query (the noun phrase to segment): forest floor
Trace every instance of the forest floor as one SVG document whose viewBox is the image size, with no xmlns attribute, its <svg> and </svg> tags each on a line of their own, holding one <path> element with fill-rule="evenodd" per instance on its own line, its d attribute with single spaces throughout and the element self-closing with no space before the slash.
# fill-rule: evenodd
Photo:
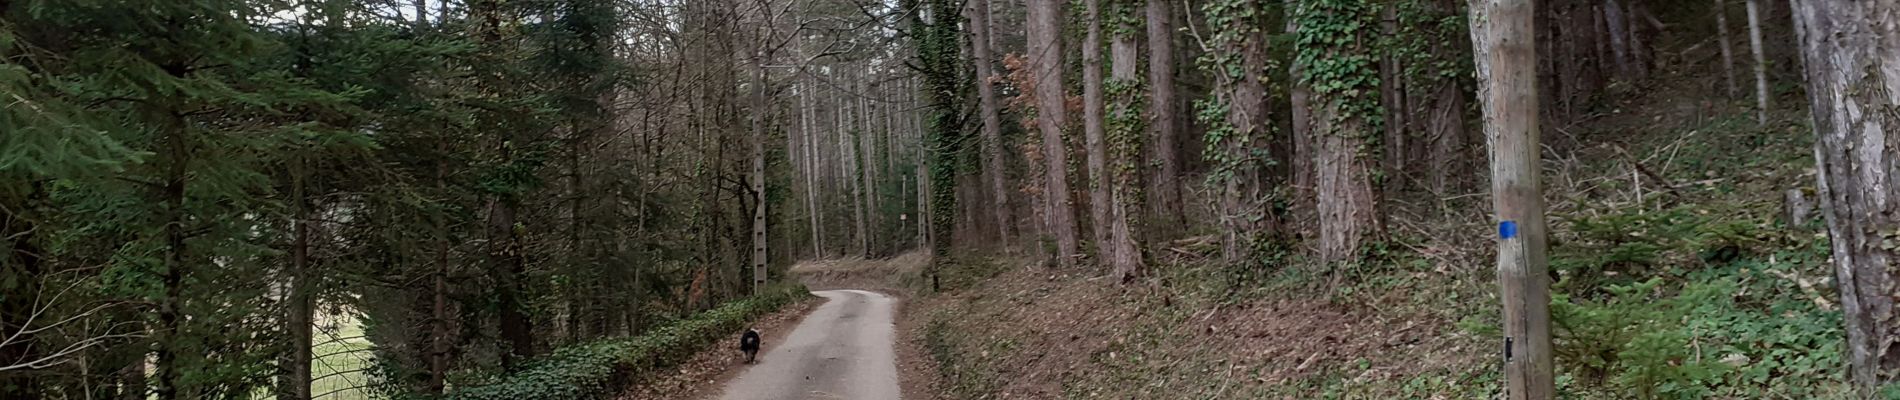
<svg viewBox="0 0 1900 400">
<path fill-rule="evenodd" d="M 1122 286 L 1103 276 L 1052 271 L 1008 256 L 982 261 L 999 267 L 988 280 L 917 300 L 898 323 L 906 338 L 925 350 L 938 373 L 928 399 L 1000 398 L 1004 399 L 1109 398 L 1178 399 L 1239 398 L 1313 398 L 1299 383 L 1323 376 L 1362 380 L 1405 379 L 1429 370 L 1454 370 L 1478 363 L 1478 342 L 1446 333 L 1452 327 L 1439 318 L 1340 305 L 1327 298 L 1261 298 L 1237 301 L 1215 300 L 1165 285 Z"/>
<path fill-rule="evenodd" d="M 1051 269 L 1029 258 L 964 247 L 945 263 L 943 291 L 914 295 L 897 323 L 905 344 L 921 354 L 915 399 L 1220 399 L 1490 399 L 1499 395 L 1499 300 L 1496 294 L 1488 197 L 1483 182 L 1466 182 L 1463 188 L 1432 194 L 1416 186 L 1385 201 L 1387 238 L 1359 265 L 1325 267 L 1303 260 L 1301 248 L 1260 255 L 1258 265 L 1243 268 L 1221 267 L 1211 237 L 1150 244 L 1149 274 L 1136 284 L 1120 285 L 1095 268 Z M 1697 89 L 1665 86 L 1628 89 L 1626 100 L 1597 104 L 1574 124 L 1551 127 L 1545 136 L 1545 192 L 1551 229 L 1551 266 L 1559 390 L 1578 399 L 1675 398 L 1841 398 L 1838 311 L 1832 306 L 1824 236 L 1815 231 L 1816 219 L 1789 220 L 1788 191 L 1813 193 L 1810 145 L 1800 110 L 1780 109 L 1761 127 L 1745 107 L 1691 95 Z M 893 285 L 913 287 L 922 280 L 908 277 Z"/>
</svg>

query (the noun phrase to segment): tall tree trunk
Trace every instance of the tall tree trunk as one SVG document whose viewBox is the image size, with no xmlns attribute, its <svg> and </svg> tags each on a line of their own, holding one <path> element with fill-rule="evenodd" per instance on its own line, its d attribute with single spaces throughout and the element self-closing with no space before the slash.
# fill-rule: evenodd
<svg viewBox="0 0 1900 400">
<path fill-rule="evenodd" d="M 1141 200 L 1139 167 L 1143 137 L 1146 133 L 1144 109 L 1140 104 L 1143 97 L 1137 62 L 1139 55 L 1137 29 L 1130 23 L 1137 18 L 1133 1 L 1119 1 L 1114 5 L 1117 24 L 1112 40 L 1111 59 L 1113 86 L 1109 94 L 1114 104 L 1107 122 L 1113 125 L 1105 138 L 1104 156 L 1113 164 L 1103 183 L 1109 186 L 1109 240 L 1106 244 L 1110 255 L 1105 260 L 1112 266 L 1114 274 L 1123 282 L 1130 282 L 1142 272 L 1142 256 L 1132 219 L 1140 213 L 1137 202 Z"/>
<path fill-rule="evenodd" d="M 1230 25 L 1209 28 L 1238 33 L 1234 38 L 1219 42 L 1209 51 L 1239 55 L 1237 72 L 1227 70 L 1228 66 L 1215 66 L 1217 98 L 1228 107 L 1224 122 L 1233 130 L 1211 139 L 1221 153 L 1220 171 L 1218 219 L 1222 232 L 1223 261 L 1235 265 L 1244 265 L 1260 240 L 1277 240 L 1281 233 L 1280 219 L 1266 205 L 1264 168 L 1257 154 L 1269 139 L 1268 99 L 1264 77 L 1267 72 L 1268 42 L 1265 33 L 1255 28 L 1264 14 L 1260 3 L 1249 3 L 1241 7 L 1225 10 L 1220 19 Z"/>
<path fill-rule="evenodd" d="M 1000 111 L 993 83 L 1002 78 L 995 73 L 989 44 L 991 32 L 988 20 L 990 12 L 989 0 L 971 0 L 970 24 L 972 35 L 972 48 L 981 123 L 982 150 L 985 164 L 982 173 L 990 188 L 992 197 L 989 206 L 995 221 L 998 243 L 1010 245 L 1010 234 L 1012 227 L 1009 204 L 1009 191 L 1005 182 L 1005 166 L 1002 152 Z"/>
<path fill-rule="evenodd" d="M 1504 356 L 1507 398 L 1545 400 L 1555 397 L 1549 314 L 1549 275 L 1547 271 L 1544 209 L 1540 182 L 1539 105 L 1534 34 L 1534 9 L 1528 0 L 1483 0 L 1472 3 L 1471 29 L 1487 138 L 1491 145 L 1493 206 L 1499 222 L 1498 271 L 1504 308 Z"/>
<path fill-rule="evenodd" d="M 308 164 L 307 156 L 299 155 L 291 163 L 291 201 L 294 207 L 291 221 L 293 238 L 290 250 L 289 290 L 287 294 L 287 314 L 284 321 L 286 330 L 291 336 L 290 349 L 282 360 L 278 385 L 277 397 L 281 399 L 309 399 L 311 395 L 312 342 L 314 309 L 312 274 L 309 256 L 310 236 L 308 224 L 310 219 L 310 203 L 304 182 Z"/>
<path fill-rule="evenodd" d="M 1750 32 L 1751 51 L 1753 51 L 1757 107 L 1756 112 L 1758 125 L 1766 125 L 1769 111 L 1769 89 L 1766 74 L 1767 67 L 1764 55 L 1760 16 L 1760 0 L 1746 0 L 1746 6 Z"/>
<path fill-rule="evenodd" d="M 768 77 L 764 66 L 771 54 L 762 48 L 774 39 L 769 33 L 764 40 L 760 40 L 761 49 L 755 51 L 753 60 L 754 78 L 752 85 L 752 150 L 750 187 L 753 200 L 753 206 L 751 222 L 752 278 L 751 293 L 756 296 L 762 293 L 767 277 L 767 214 L 765 179 L 765 149 L 764 144 L 767 140 L 767 120 L 771 104 L 767 95 Z M 772 24 L 769 19 L 772 12 L 768 9 L 760 12 L 768 18 L 767 25 Z M 769 26 L 765 32 L 775 32 Z"/>
<path fill-rule="evenodd" d="M 1105 140 L 1104 113 L 1105 109 L 1103 89 L 1104 83 L 1103 71 L 1101 27 L 1101 0 L 1089 0 L 1086 7 L 1087 34 L 1081 51 L 1083 59 L 1084 125 L 1089 186 L 1090 229 L 1092 234 L 1096 263 L 1106 264 L 1112 259 L 1110 180 L 1107 175 L 1107 146 Z"/>
<path fill-rule="evenodd" d="M 1374 155 L 1365 153 L 1378 128 L 1365 115 L 1377 107 L 1376 88 L 1368 84 L 1376 79 L 1376 71 L 1360 70 L 1352 73 L 1361 76 L 1340 78 L 1332 89 L 1315 91 L 1312 128 L 1318 143 L 1316 166 L 1320 236 L 1320 259 L 1329 263 L 1356 262 L 1366 241 L 1380 236 L 1379 218 L 1372 178 Z M 1341 60 L 1370 57 L 1370 40 L 1365 32 L 1343 32 L 1301 33 L 1302 44 L 1314 47 L 1299 50 L 1311 59 Z M 1350 1 L 1316 9 L 1311 5 L 1301 8 L 1301 18 L 1313 18 L 1327 13 L 1340 14 L 1328 18 L 1356 20 L 1369 26 L 1376 14 L 1371 4 L 1363 1 Z M 1315 78 L 1309 71 L 1307 78 Z"/>
<path fill-rule="evenodd" d="M 1046 163 L 1046 188 L 1050 209 L 1050 230 L 1057 244 L 1057 265 L 1066 267 L 1074 265 L 1078 250 L 1074 217 L 1067 174 L 1068 161 L 1061 131 L 1066 123 L 1066 92 L 1063 86 L 1061 28 L 1063 2 L 1058 0 L 1030 0 L 1028 23 L 1029 62 L 1034 70 L 1036 100 L 1038 105 L 1036 117 L 1045 150 L 1044 159 Z"/>
<path fill-rule="evenodd" d="M 179 354 L 178 344 L 186 342 L 183 338 L 185 318 L 183 291 L 188 257 L 185 204 L 191 148 L 187 123 L 177 112 L 169 110 L 155 110 L 159 120 L 169 122 L 163 129 L 165 141 L 163 164 L 164 183 L 157 196 L 163 205 L 162 218 L 165 222 L 163 232 L 165 243 L 161 286 L 164 292 L 158 303 L 158 327 L 153 342 L 157 344 L 154 367 L 156 378 L 155 395 L 162 400 L 170 400 L 190 397 L 193 393 L 181 390 L 182 368 L 177 361 Z"/>
<path fill-rule="evenodd" d="M 1303 63 L 1297 58 L 1288 62 L 1290 81 L 1288 85 L 1290 123 L 1293 147 L 1291 192 L 1296 210 L 1312 210 L 1316 208 L 1316 174 L 1315 167 L 1317 146 L 1312 128 L 1312 117 L 1311 88 L 1303 78 L 1304 70 Z M 1285 23 L 1286 33 L 1293 34 L 1299 33 L 1299 20 L 1289 11 Z M 1299 0 L 1288 0 L 1286 5 L 1290 11 L 1296 7 Z M 1296 42 L 1294 51 L 1301 51 Z"/>
<path fill-rule="evenodd" d="M 818 160 L 824 147 L 818 145 L 820 141 L 814 120 L 816 116 L 815 106 L 810 101 L 811 84 L 805 84 L 797 93 L 801 118 L 800 123 L 804 150 L 806 202 L 812 244 L 813 258 L 821 259 L 827 256 L 823 246 L 824 227 L 824 216 L 819 206 L 821 189 L 817 175 L 823 173 Z M 798 58 L 803 59 L 802 52 L 799 52 Z M 798 81 L 803 83 L 802 74 Z"/>
<path fill-rule="evenodd" d="M 857 141 L 859 174 L 866 226 L 863 245 L 865 257 L 878 257 L 880 247 L 877 228 L 879 208 L 877 202 L 876 168 L 880 164 L 875 160 L 877 148 L 872 139 L 875 135 L 872 124 L 873 107 L 866 94 L 872 92 L 868 82 L 874 78 L 867 67 L 859 76 L 858 95 L 854 96 L 858 104 L 855 124 L 857 133 L 854 137 Z"/>
<path fill-rule="evenodd" d="M 1900 105 L 1900 26 L 1900 3 L 1844 0 L 1803 0 L 1794 2 L 1794 19 L 1806 73 L 1814 129 L 1818 187 L 1829 236 L 1847 336 L 1846 353 L 1851 381 L 1869 397 L 1877 387 L 1893 382 L 1900 371 L 1900 310 L 1895 310 L 1895 266 L 1900 264 L 1900 252 L 1891 245 L 1900 231 L 1900 145 L 1900 118 L 1891 109 Z"/>
<path fill-rule="evenodd" d="M 449 365 L 450 347 L 453 341 L 449 336 L 448 288 L 447 283 L 450 266 L 451 237 L 445 210 L 451 200 L 449 196 L 447 155 L 448 151 L 448 138 L 441 138 L 436 145 L 440 154 L 435 164 L 434 179 L 440 203 L 431 209 L 431 219 L 435 236 L 435 270 L 432 277 L 432 296 L 430 328 L 429 374 L 426 384 L 426 391 L 431 394 L 441 394 L 445 388 Z"/>
<path fill-rule="evenodd" d="M 1408 146 L 1404 82 L 1405 78 L 1404 67 L 1395 49 L 1381 49 L 1380 78 L 1381 101 L 1384 119 L 1384 141 L 1385 148 L 1383 156 L 1385 183 L 1384 190 L 1395 192 L 1404 190 L 1407 165 L 1406 155 Z M 1382 6 L 1381 31 L 1388 37 L 1397 37 L 1399 33 L 1397 7 L 1396 2 L 1387 2 Z"/>
<path fill-rule="evenodd" d="M 1716 16 L 1719 46 L 1721 54 L 1726 94 L 1731 97 L 1739 96 L 1740 92 L 1735 76 L 1731 35 L 1727 18 L 1726 4 L 1729 0 L 1715 0 L 1714 12 Z"/>
<path fill-rule="evenodd" d="M 1466 156 L 1466 95 L 1456 80 L 1447 78 L 1437 82 L 1433 101 L 1434 106 L 1430 111 L 1429 136 L 1432 141 L 1432 183 L 1434 191 L 1442 195 L 1451 194 L 1459 186 L 1456 179 L 1468 171 Z"/>
<path fill-rule="evenodd" d="M 1173 18 L 1171 0 L 1148 0 L 1146 4 L 1149 81 L 1152 91 L 1148 111 L 1152 118 L 1153 145 L 1151 151 L 1158 166 L 1149 181 L 1158 223 L 1148 231 L 1158 238 L 1170 238 L 1181 234 L 1180 229 L 1188 226 L 1180 181 L 1181 177 L 1180 146 L 1177 142 L 1181 123 L 1175 118 L 1180 108 L 1176 97 Z"/>
<path fill-rule="evenodd" d="M 856 254 L 861 257 L 870 257 L 870 241 L 867 222 L 866 189 L 861 172 L 864 162 L 859 145 L 862 132 L 856 124 L 856 113 L 861 111 L 852 107 L 852 101 L 839 98 L 840 120 L 840 138 L 841 154 L 847 158 L 842 177 L 851 191 L 855 240 L 857 244 Z"/>
<path fill-rule="evenodd" d="M 520 298 L 525 289 L 526 267 L 519 236 L 516 231 L 519 198 L 512 195 L 496 194 L 489 199 L 489 228 L 488 259 L 490 270 L 499 279 L 495 288 L 497 298 L 500 336 L 509 346 L 502 359 L 503 368 L 514 368 L 516 362 L 533 356 L 535 341 L 531 316 L 527 313 L 524 299 Z M 503 25 L 499 0 L 480 0 L 469 4 L 471 19 L 475 20 L 477 42 L 487 52 L 496 52 L 501 40 L 500 31 Z M 513 151 L 518 145 L 513 134 L 497 132 L 505 137 L 496 140 L 495 148 L 498 161 L 504 165 L 515 163 Z M 481 90 L 488 91 L 495 82 L 483 82 Z M 500 79 L 500 76 L 484 76 L 488 80 Z"/>
</svg>

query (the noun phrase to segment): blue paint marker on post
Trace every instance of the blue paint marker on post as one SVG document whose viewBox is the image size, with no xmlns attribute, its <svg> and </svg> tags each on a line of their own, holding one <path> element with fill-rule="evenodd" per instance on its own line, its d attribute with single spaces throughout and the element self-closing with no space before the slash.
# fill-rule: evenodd
<svg viewBox="0 0 1900 400">
<path fill-rule="evenodd" d="M 1517 234 L 1517 226 L 1515 221 L 1505 220 L 1507 221 L 1501 221 L 1498 226 L 1498 233 L 1501 239 L 1509 240 L 1514 238 Z"/>
</svg>

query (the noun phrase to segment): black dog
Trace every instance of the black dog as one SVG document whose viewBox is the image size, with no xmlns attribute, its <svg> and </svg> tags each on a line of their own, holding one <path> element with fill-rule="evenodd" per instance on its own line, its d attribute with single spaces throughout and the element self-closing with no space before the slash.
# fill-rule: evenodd
<svg viewBox="0 0 1900 400">
<path fill-rule="evenodd" d="M 760 350 L 761 340 L 759 332 L 755 329 L 749 329 L 741 335 L 739 349 L 747 355 L 747 363 L 751 363 L 755 362 L 756 354 Z"/>
</svg>

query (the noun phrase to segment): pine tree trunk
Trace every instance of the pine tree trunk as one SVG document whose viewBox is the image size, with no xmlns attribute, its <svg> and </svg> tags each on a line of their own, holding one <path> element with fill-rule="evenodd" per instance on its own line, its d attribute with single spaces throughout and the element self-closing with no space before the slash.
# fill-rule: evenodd
<svg viewBox="0 0 1900 400">
<path fill-rule="evenodd" d="M 1104 0 L 1089 0 L 1086 7 L 1087 34 L 1081 49 L 1083 60 L 1083 79 L 1084 125 L 1089 186 L 1090 229 L 1097 262 L 1105 265 L 1112 259 L 1110 209 L 1110 180 L 1107 176 L 1107 146 L 1105 140 L 1104 114 L 1105 110 L 1103 89 L 1104 85 L 1102 51 L 1101 4 Z"/>
<path fill-rule="evenodd" d="M 448 293 L 447 278 L 449 271 L 451 241 L 445 203 L 433 208 L 431 218 L 435 236 L 435 270 L 432 277 L 432 296 L 430 328 L 429 375 L 426 384 L 426 393 L 439 394 L 444 391 L 449 370 L 449 357 L 452 340 L 449 336 Z M 440 202 L 446 203 L 451 201 L 448 197 L 448 163 L 440 158 L 435 164 L 434 179 Z M 437 142 L 438 157 L 445 157 L 448 153 L 447 141 L 445 137 Z"/>
<path fill-rule="evenodd" d="M 517 362 L 533 356 L 535 342 L 531 316 L 525 311 L 525 301 L 519 298 L 525 288 L 526 268 L 519 236 L 516 231 L 518 200 L 512 196 L 497 194 L 489 199 L 488 263 L 498 282 L 495 288 L 499 310 L 498 315 L 500 336 L 509 346 L 502 359 L 503 369 L 513 369 Z M 495 0 L 483 0 L 469 4 L 470 16 L 476 23 L 478 44 L 488 52 L 500 51 L 493 48 L 501 45 L 500 31 L 503 25 L 499 2 Z M 510 137 L 496 140 L 495 148 L 498 161 L 504 165 L 514 163 L 515 140 Z M 485 92 L 495 83 L 485 82 L 480 84 Z M 487 76 L 482 79 L 494 80 L 499 77 Z"/>
<path fill-rule="evenodd" d="M 972 51 L 980 111 L 982 148 L 984 160 L 983 177 L 989 184 L 992 196 L 989 206 L 995 220 L 998 243 L 1009 246 L 1011 233 L 1013 227 L 1009 204 L 1009 191 L 1005 182 L 1005 165 L 1003 156 L 1001 136 L 1002 123 L 994 81 L 1002 78 L 994 70 L 990 47 L 989 0 L 972 0 L 972 10 L 970 15 L 972 38 Z"/>
<path fill-rule="evenodd" d="M 185 204 L 188 164 L 192 151 L 188 143 L 186 122 L 175 111 L 159 110 L 161 120 L 170 123 L 162 127 L 166 144 L 163 157 L 164 183 L 157 198 L 164 204 L 161 218 L 165 221 L 163 232 L 165 243 L 161 287 L 164 292 L 158 303 L 158 325 L 152 341 L 157 344 L 154 367 L 156 378 L 155 395 L 162 400 L 180 399 L 182 394 L 189 397 L 191 392 L 181 393 L 180 386 L 183 374 L 177 360 L 180 355 L 176 346 L 186 340 L 180 338 L 184 330 L 183 287 L 186 265 L 187 243 Z"/>
<path fill-rule="evenodd" d="M 1063 143 L 1062 130 L 1066 122 L 1066 92 L 1063 85 L 1062 66 L 1061 22 L 1063 19 L 1062 2 L 1057 0 L 1030 0 L 1028 23 L 1029 62 L 1034 70 L 1036 100 L 1038 105 L 1036 118 L 1045 149 L 1046 175 L 1046 192 L 1049 199 L 1050 230 L 1057 244 L 1057 265 L 1066 267 L 1074 265 L 1078 250 L 1074 217 L 1067 174 L 1067 146 Z"/>
<path fill-rule="evenodd" d="M 1846 350 L 1850 379 L 1865 397 L 1900 374 L 1900 322 L 1900 310 L 1895 309 L 1895 266 L 1900 264 L 1900 252 L 1891 244 L 1900 240 L 1900 145 L 1900 118 L 1891 109 L 1900 105 L 1900 10 L 1900 3 L 1844 0 L 1805 0 L 1794 2 L 1794 20 L 1803 57 L 1814 129 L 1818 192 L 1828 231 L 1847 337 Z"/>
<path fill-rule="evenodd" d="M 1756 111 L 1758 125 L 1766 125 L 1769 111 L 1769 89 L 1766 74 L 1767 67 L 1764 56 L 1759 7 L 1760 0 L 1746 0 L 1746 6 L 1750 32 L 1750 40 L 1754 61 L 1757 107 Z"/>
<path fill-rule="evenodd" d="M 294 399 L 307 399 L 311 397 L 311 386 L 312 344 L 314 308 L 311 266 L 309 256 L 310 239 L 309 222 L 310 205 L 304 181 L 308 161 L 300 154 L 292 163 L 291 199 L 294 208 L 291 223 L 293 236 L 290 251 L 289 290 L 286 296 L 288 310 L 284 321 L 286 330 L 291 336 L 290 348 L 282 361 L 277 398 Z"/>
<path fill-rule="evenodd" d="M 1175 88 L 1175 72 L 1173 14 L 1173 2 L 1169 0 L 1148 0 L 1146 4 L 1149 81 L 1152 89 L 1148 112 L 1152 117 L 1153 146 L 1150 150 L 1158 166 L 1150 179 L 1151 195 L 1159 224 L 1147 230 L 1158 238 L 1170 238 L 1182 234 L 1181 229 L 1188 226 L 1182 195 L 1180 149 L 1178 142 L 1180 123 L 1176 117 L 1180 107 Z"/>
</svg>

